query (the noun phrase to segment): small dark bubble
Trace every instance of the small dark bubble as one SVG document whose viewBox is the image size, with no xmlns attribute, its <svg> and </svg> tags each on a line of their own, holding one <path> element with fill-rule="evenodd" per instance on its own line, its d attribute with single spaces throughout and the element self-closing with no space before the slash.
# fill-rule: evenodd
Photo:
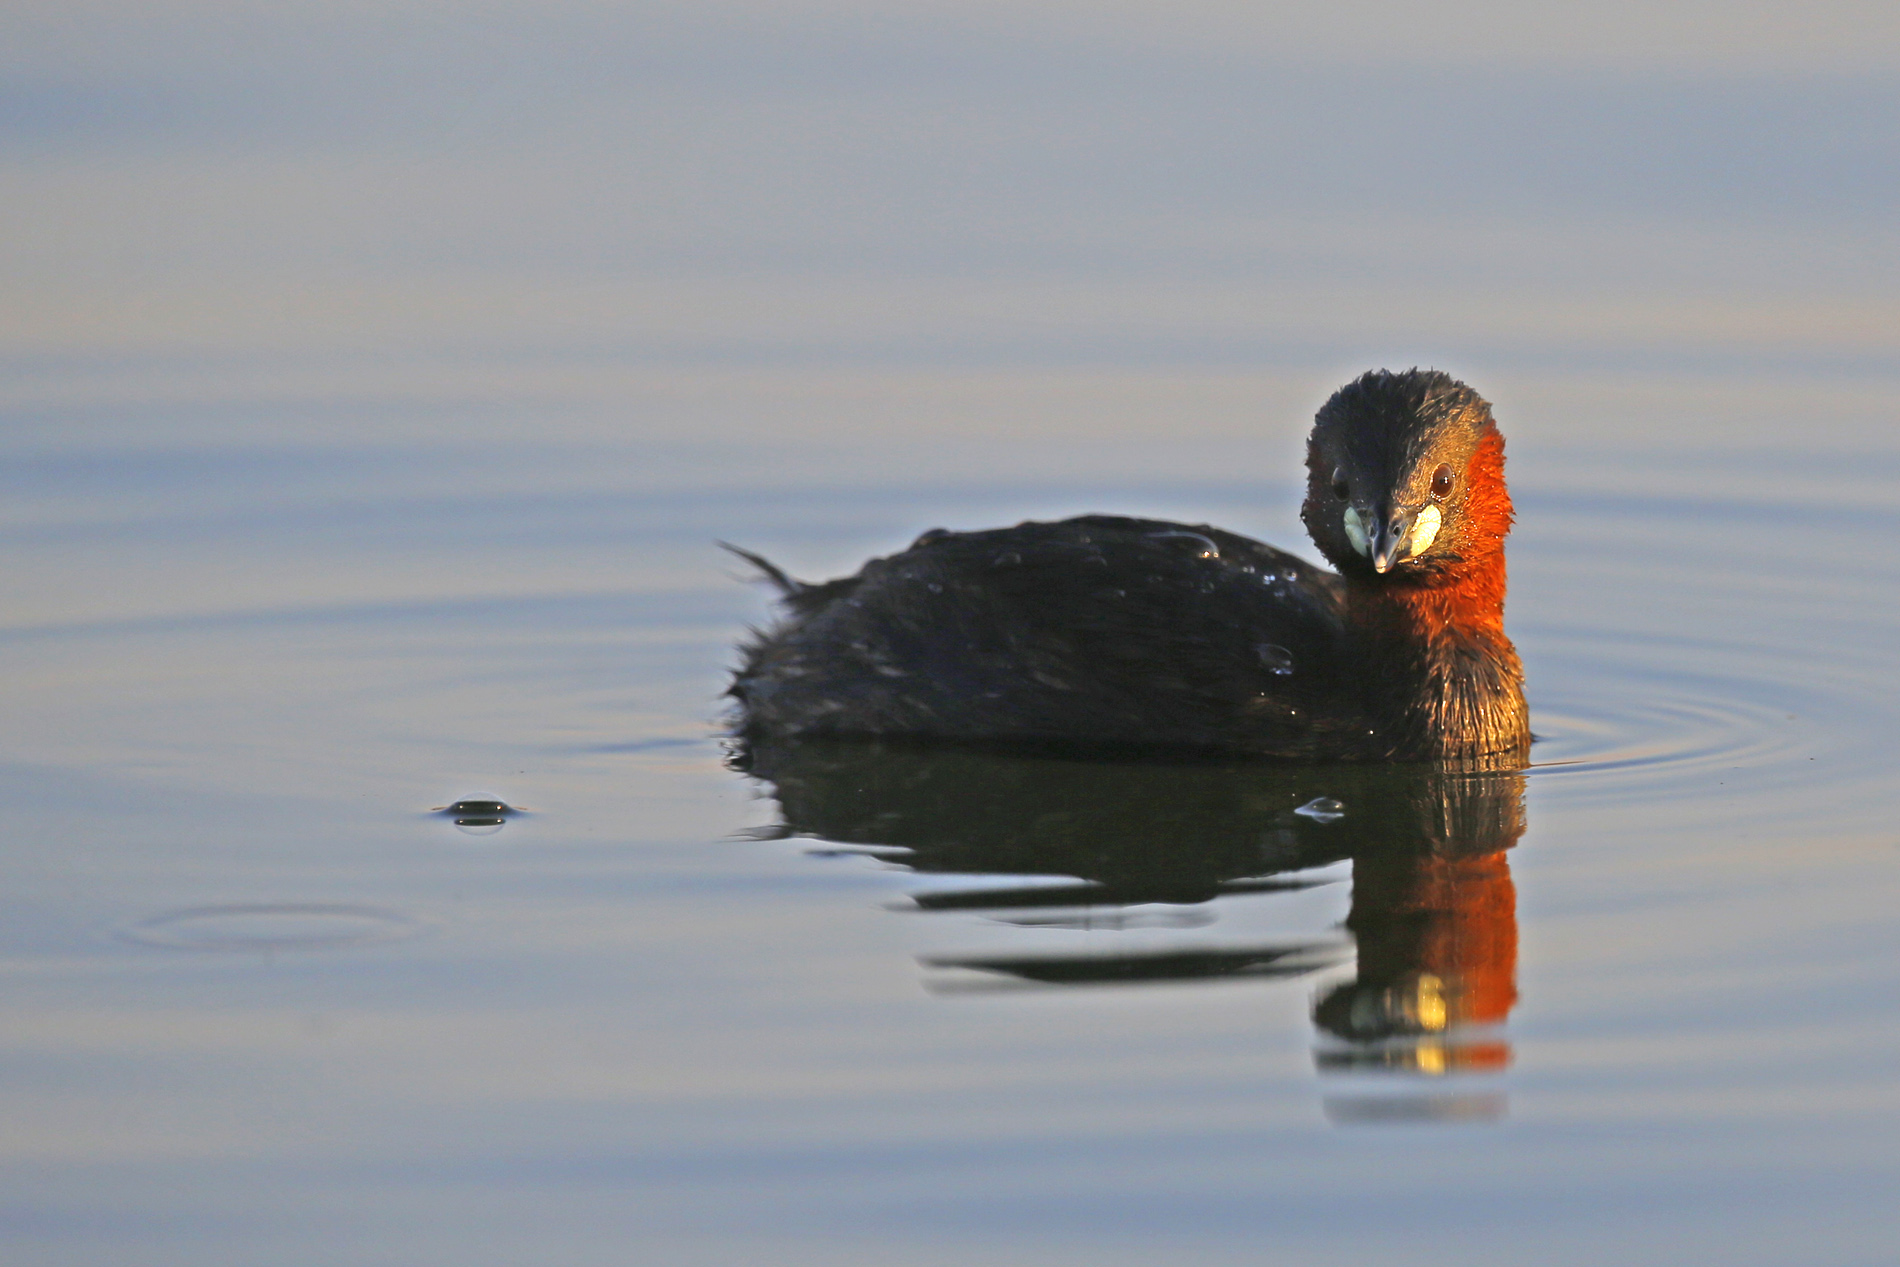
<svg viewBox="0 0 1900 1267">
<path fill-rule="evenodd" d="M 450 819 L 454 826 L 469 834 L 486 835 L 499 830 L 511 818 L 526 812 L 495 797 L 479 796 L 461 799 L 433 811 L 436 815 Z"/>
</svg>

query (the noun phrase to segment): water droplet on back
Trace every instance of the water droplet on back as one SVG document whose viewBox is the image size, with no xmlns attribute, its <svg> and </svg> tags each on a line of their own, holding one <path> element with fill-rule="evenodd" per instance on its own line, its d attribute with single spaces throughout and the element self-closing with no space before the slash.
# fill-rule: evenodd
<svg viewBox="0 0 1900 1267">
<path fill-rule="evenodd" d="M 1147 534 L 1150 539 L 1179 539 L 1188 541 L 1200 547 L 1194 553 L 1194 557 L 1205 559 L 1217 559 L 1221 558 L 1218 544 L 1204 534 L 1185 530 L 1172 530 Z"/>
<path fill-rule="evenodd" d="M 1343 802 L 1335 798 L 1327 797 L 1318 797 L 1295 809 L 1293 813 L 1323 824 L 1337 821 L 1345 816 L 1346 808 Z"/>
</svg>

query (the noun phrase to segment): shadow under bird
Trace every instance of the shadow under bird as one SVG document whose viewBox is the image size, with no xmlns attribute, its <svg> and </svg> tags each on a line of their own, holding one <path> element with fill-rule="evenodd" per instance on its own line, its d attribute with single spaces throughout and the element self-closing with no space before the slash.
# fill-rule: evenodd
<svg viewBox="0 0 1900 1267">
<path fill-rule="evenodd" d="M 767 739 L 735 753 L 734 766 L 770 787 L 782 819 L 769 835 L 821 839 L 921 875 L 984 877 L 983 883 L 914 891 L 908 909 L 1033 928 L 1109 929 L 1171 907 L 1192 928 L 1191 908 L 1226 898 L 1272 898 L 1327 882 L 1315 870 L 1349 858 L 1353 866 L 1352 908 L 1344 926 L 1358 952 L 1354 979 L 1333 983 L 1315 1005 L 1315 1022 L 1335 1041 L 1318 1054 L 1324 1068 L 1501 1068 L 1510 1051 L 1496 1036 L 1459 1034 L 1503 1022 L 1515 1001 L 1516 899 L 1506 856 L 1526 830 L 1523 772 L 1447 768 L 1449 763 L 1306 763 L 1203 759 L 1120 761 L 984 750 L 980 747 L 819 738 Z M 1347 946 L 1331 934 L 1239 944 L 1195 938 L 1077 943 L 1066 951 L 1043 941 L 1011 953 L 927 957 L 925 964 L 1053 985 L 1125 985 L 1143 982 L 1301 976 L 1340 961 Z"/>
</svg>

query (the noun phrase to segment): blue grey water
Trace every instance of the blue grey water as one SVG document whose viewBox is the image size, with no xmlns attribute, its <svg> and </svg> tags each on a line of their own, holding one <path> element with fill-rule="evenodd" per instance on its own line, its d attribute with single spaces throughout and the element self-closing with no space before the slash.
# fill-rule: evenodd
<svg viewBox="0 0 1900 1267">
<path fill-rule="evenodd" d="M 1895 1261 L 1900 1112 L 1900 562 L 1899 21 L 1858 7 L 1616 6 L 1543 20 L 1496 8 L 979 5 L 165 5 L 13 5 L 0 20 L 3 560 L 0 881 L 0 1257 L 19 1264 L 1008 1263 L 1464 1261 L 1862 1265 Z M 1526 659 L 1537 746 L 1515 849 L 1515 1000 L 1474 1062 L 1420 1038 L 1379 1069 L 1343 1067 L 1313 1008 L 1353 971 L 1351 861 L 1300 871 L 1301 887 L 1055 912 L 918 904 L 968 890 L 1067 884 L 1063 873 L 921 871 L 900 851 L 783 832 L 771 788 L 728 767 L 718 699 L 734 645 L 769 609 L 716 539 L 827 577 L 930 529 L 1097 510 L 1183 517 L 1297 546 L 1302 432 L 1325 394 L 1367 366 L 1448 368 L 1495 401 L 1519 509 L 1508 623 Z M 1299 970 L 1074 987 L 955 966 L 989 957 L 1117 963 L 1273 945 L 1317 947 Z M 528 810 L 495 831 L 462 831 L 431 809 L 484 793 Z"/>
</svg>

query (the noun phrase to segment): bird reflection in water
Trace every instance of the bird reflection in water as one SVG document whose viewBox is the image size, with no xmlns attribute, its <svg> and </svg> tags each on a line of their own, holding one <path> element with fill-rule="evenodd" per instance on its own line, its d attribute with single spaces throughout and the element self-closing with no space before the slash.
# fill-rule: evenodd
<svg viewBox="0 0 1900 1267">
<path fill-rule="evenodd" d="M 1060 986 L 1300 976 L 1336 966 L 1358 951 L 1355 979 L 1321 988 L 1314 1007 L 1319 1070 L 1334 1075 L 1437 1075 L 1501 1070 L 1511 1059 L 1501 1028 L 1515 1001 L 1515 895 L 1506 854 L 1525 830 L 1522 771 L 1423 765 L 1289 765 L 1235 760 L 1159 761 L 1110 760 L 868 741 L 804 739 L 753 742 L 736 752 L 733 766 L 772 786 L 783 820 L 772 834 L 821 838 L 927 874 L 1037 877 L 1041 883 L 918 892 L 909 899 L 922 912 L 971 912 L 1027 928 L 1177 928 L 1174 945 L 1070 954 L 988 954 L 926 959 L 924 964 Z M 1322 882 L 1309 873 L 1350 859 L 1354 888 L 1344 936 L 1295 938 L 1250 945 L 1212 944 L 1189 930 L 1214 923 L 1215 898 L 1295 892 Z M 1409 1094 L 1328 1098 L 1327 1112 L 1341 1121 L 1491 1117 L 1503 1111 L 1496 1096 Z"/>
</svg>

